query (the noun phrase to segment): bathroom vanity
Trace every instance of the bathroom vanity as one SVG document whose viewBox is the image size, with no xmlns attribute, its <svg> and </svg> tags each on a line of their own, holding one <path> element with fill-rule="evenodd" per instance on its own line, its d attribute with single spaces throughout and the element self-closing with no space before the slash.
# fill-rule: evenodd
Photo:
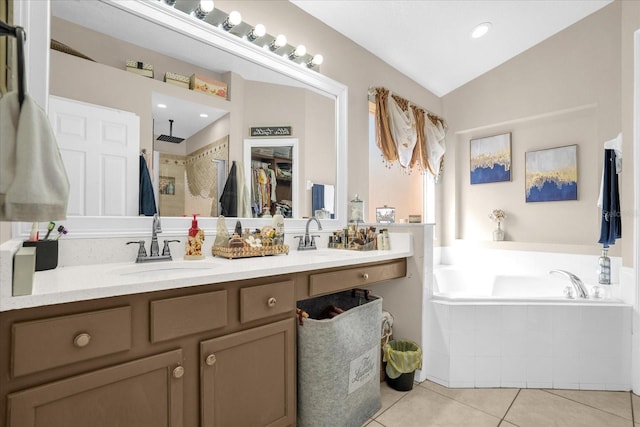
<svg viewBox="0 0 640 427">
<path fill-rule="evenodd" d="M 364 286 L 407 275 L 407 258 L 413 254 L 409 243 L 390 251 L 355 252 L 323 249 L 280 256 L 232 260 L 209 258 L 203 262 L 173 261 L 152 266 L 129 263 L 69 267 L 38 273 L 33 296 L 7 297 L 5 281 L 2 296 L 5 307 L 0 314 L 0 418 L 10 427 L 89 425 L 96 426 L 290 426 L 296 423 L 296 300 Z M 6 308 L 11 299 L 14 307 Z"/>
</svg>

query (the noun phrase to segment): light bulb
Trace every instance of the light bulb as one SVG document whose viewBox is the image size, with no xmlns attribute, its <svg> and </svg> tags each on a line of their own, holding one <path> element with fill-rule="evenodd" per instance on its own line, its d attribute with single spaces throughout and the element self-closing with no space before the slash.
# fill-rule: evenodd
<svg viewBox="0 0 640 427">
<path fill-rule="evenodd" d="M 313 56 L 312 60 L 307 63 L 307 66 L 311 68 L 312 67 L 321 65 L 323 62 L 323 57 L 321 54 L 317 54 Z"/>
<path fill-rule="evenodd" d="M 222 24 L 223 30 L 228 31 L 235 26 L 241 23 L 242 21 L 241 15 L 240 13 L 236 11 L 232 11 L 227 17 Z"/>
<path fill-rule="evenodd" d="M 306 53 L 306 47 L 303 45 L 299 45 L 289 54 L 289 58 L 292 59 L 294 59 L 298 57 L 304 56 Z"/>
<path fill-rule="evenodd" d="M 212 12 L 214 9 L 214 1 L 212 0 L 201 0 L 200 3 L 200 8 L 204 11 L 208 13 Z"/>
<path fill-rule="evenodd" d="M 247 39 L 252 42 L 259 38 L 263 37 L 266 33 L 266 29 L 264 25 L 260 24 L 257 24 L 247 35 Z"/>
<path fill-rule="evenodd" d="M 204 20 L 207 15 L 214 9 L 214 0 L 201 0 L 196 8 L 192 13 L 197 19 Z"/>
<path fill-rule="evenodd" d="M 266 34 L 266 30 L 265 26 L 261 24 L 257 24 L 254 29 L 254 33 L 256 36 L 257 37 L 262 37 Z"/>
<path fill-rule="evenodd" d="M 286 37 L 282 34 L 279 34 L 274 41 L 270 43 L 269 48 L 273 51 L 274 51 L 281 47 L 286 45 L 287 41 Z"/>
</svg>

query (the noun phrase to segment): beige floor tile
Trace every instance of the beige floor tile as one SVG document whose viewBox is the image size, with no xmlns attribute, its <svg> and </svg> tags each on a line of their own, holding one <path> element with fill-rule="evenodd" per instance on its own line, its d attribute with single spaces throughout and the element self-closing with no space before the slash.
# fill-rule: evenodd
<svg viewBox="0 0 640 427">
<path fill-rule="evenodd" d="M 376 418 L 399 400 L 409 392 L 404 392 L 398 391 L 390 387 L 385 381 L 380 384 L 381 406 L 380 410 L 375 413 L 371 418 L 374 419 Z"/>
<path fill-rule="evenodd" d="M 457 401 L 483 411 L 491 415 L 501 418 L 505 415 L 508 409 L 518 392 L 518 389 L 508 389 L 510 388 L 500 389 L 487 388 L 479 389 L 469 389 L 447 388 L 436 383 L 428 381 L 424 381 L 420 386 L 451 398 Z"/>
<path fill-rule="evenodd" d="M 588 427 L 629 427 L 629 420 L 608 413 L 542 390 L 528 389 L 522 389 L 518 395 L 514 403 L 505 417 L 506 420 L 521 427 L 575 426 Z"/>
<path fill-rule="evenodd" d="M 640 396 L 637 395 L 632 393 L 632 402 L 634 421 L 636 424 L 640 424 Z"/>
<path fill-rule="evenodd" d="M 548 392 L 565 397 L 569 399 L 619 416 L 632 421 L 631 400 L 629 392 L 617 392 L 574 390 L 547 390 Z"/>
<path fill-rule="evenodd" d="M 376 418 L 377 422 L 387 427 L 422 427 L 426 426 L 455 427 L 471 426 L 476 427 L 496 427 L 500 423 L 500 419 L 475 409 L 423 387 L 417 386 L 393 406 Z"/>
<path fill-rule="evenodd" d="M 366 427 L 384 427 L 383 425 L 379 423 L 374 420 L 367 424 L 366 423 Z"/>
<path fill-rule="evenodd" d="M 518 427 L 516 425 L 504 420 L 503 419 L 499 425 L 499 427 Z"/>
</svg>

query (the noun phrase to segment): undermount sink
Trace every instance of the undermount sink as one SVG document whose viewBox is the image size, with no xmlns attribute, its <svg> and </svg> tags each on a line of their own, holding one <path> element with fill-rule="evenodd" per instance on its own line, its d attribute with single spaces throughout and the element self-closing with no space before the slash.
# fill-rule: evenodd
<svg viewBox="0 0 640 427">
<path fill-rule="evenodd" d="M 112 273 L 123 276 L 137 276 L 165 278 L 175 275 L 183 275 L 191 273 L 199 273 L 209 271 L 215 267 L 214 263 L 207 261 L 158 261 L 141 264 L 137 264 L 112 270 Z"/>
</svg>

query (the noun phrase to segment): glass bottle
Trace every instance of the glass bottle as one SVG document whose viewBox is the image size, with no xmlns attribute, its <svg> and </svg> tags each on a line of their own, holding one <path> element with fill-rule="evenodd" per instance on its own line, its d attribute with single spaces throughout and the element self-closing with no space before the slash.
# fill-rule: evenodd
<svg viewBox="0 0 640 427">
<path fill-rule="evenodd" d="M 356 223 L 360 222 L 364 222 L 364 201 L 358 198 L 358 194 L 355 194 L 355 198 L 350 201 L 349 218 L 349 222 L 353 222 Z"/>
<path fill-rule="evenodd" d="M 611 261 L 608 255 L 608 248 L 603 247 L 601 254 L 599 258 L 599 284 L 605 284 L 609 285 L 611 282 Z"/>
</svg>

